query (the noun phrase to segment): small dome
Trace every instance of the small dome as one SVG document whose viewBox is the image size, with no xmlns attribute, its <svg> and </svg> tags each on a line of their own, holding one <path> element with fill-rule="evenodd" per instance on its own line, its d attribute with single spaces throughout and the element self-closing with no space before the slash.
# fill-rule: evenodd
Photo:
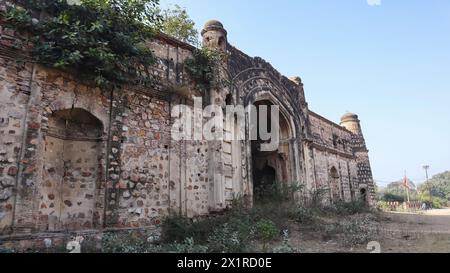
<svg viewBox="0 0 450 273">
<path fill-rule="evenodd" d="M 292 76 L 294 77 L 289 77 L 288 79 L 293 82 L 297 85 L 302 85 L 302 80 L 301 78 L 297 76 Z"/>
<path fill-rule="evenodd" d="M 207 22 L 206 23 L 201 33 L 203 36 L 206 32 L 211 31 L 219 31 L 227 35 L 227 31 L 224 28 L 222 23 L 216 20 L 211 20 Z"/>
<path fill-rule="evenodd" d="M 211 28 L 224 28 L 222 23 L 220 21 L 216 20 L 209 20 L 209 21 L 205 23 L 204 28 L 204 29 Z"/>
<path fill-rule="evenodd" d="M 341 121 L 350 120 L 356 120 L 358 119 L 358 115 L 355 114 L 350 112 L 345 113 L 341 118 Z"/>
</svg>

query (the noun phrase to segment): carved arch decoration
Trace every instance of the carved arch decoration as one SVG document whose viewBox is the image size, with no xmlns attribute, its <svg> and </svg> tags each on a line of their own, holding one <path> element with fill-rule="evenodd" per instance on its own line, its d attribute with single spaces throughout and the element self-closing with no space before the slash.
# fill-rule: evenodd
<svg viewBox="0 0 450 273">
<path fill-rule="evenodd" d="M 303 172 L 303 167 L 300 162 L 303 154 L 301 142 L 305 137 L 305 126 L 307 129 L 307 119 L 302 108 L 304 106 L 301 102 L 300 94 L 295 94 L 290 90 L 278 79 L 274 73 L 264 68 L 258 67 L 243 70 L 231 78 L 231 93 L 237 105 L 242 105 L 245 107 L 258 101 L 267 100 L 280 107 L 280 114 L 288 123 L 289 130 L 290 134 L 289 155 L 286 160 L 293 162 L 291 172 L 292 181 L 289 183 L 301 183 Z M 242 148 L 242 171 L 244 187 L 244 196 L 249 196 L 253 199 L 252 152 L 251 144 L 247 139 Z M 246 119 L 246 130 L 248 133 L 248 116 Z"/>
</svg>

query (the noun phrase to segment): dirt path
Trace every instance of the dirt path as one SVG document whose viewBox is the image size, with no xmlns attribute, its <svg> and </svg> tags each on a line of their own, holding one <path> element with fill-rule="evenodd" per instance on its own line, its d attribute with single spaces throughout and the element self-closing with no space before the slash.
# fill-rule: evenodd
<svg viewBox="0 0 450 273">
<path fill-rule="evenodd" d="M 432 210 L 425 212 L 425 215 L 439 215 L 450 216 L 450 208 L 448 208 L 446 209 Z"/>
<path fill-rule="evenodd" d="M 427 233 L 450 234 L 450 209 L 444 209 L 440 210 L 432 210 L 421 213 L 383 213 L 382 229 L 395 230 L 404 232 L 415 233 Z"/>
<path fill-rule="evenodd" d="M 433 210 L 421 213 L 383 213 L 381 223 L 380 242 L 382 247 L 382 251 L 387 252 L 416 253 L 450 253 L 450 209 L 444 209 L 440 210 Z"/>
<path fill-rule="evenodd" d="M 421 213 L 382 213 L 372 228 L 377 230 L 377 236 L 372 239 L 380 244 L 382 253 L 450 253 L 450 209 L 434 210 Z M 332 253 L 341 252 L 350 253 L 355 252 L 362 253 L 366 253 L 370 252 L 365 245 L 358 246 L 353 248 L 343 247 L 337 238 L 329 239 L 324 239 L 322 233 L 315 230 L 299 229 L 293 228 L 291 242 L 294 246 L 298 248 L 304 253 Z"/>
</svg>

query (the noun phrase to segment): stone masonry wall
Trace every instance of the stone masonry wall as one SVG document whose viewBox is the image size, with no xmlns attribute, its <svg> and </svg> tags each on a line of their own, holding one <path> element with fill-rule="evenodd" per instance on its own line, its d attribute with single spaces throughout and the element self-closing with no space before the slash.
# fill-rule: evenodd
<svg viewBox="0 0 450 273">
<path fill-rule="evenodd" d="M 25 119 L 27 115 L 27 104 L 30 94 L 30 89 L 29 84 L 32 72 L 32 64 L 18 64 L 14 59 L 6 57 L 0 57 L 0 183 L 0 232 L 8 228 L 13 220 L 14 206 L 14 196 L 19 174 L 18 163 L 21 156 L 22 146 L 24 135 Z"/>
<path fill-rule="evenodd" d="M 17 233 L 65 229 L 74 230 L 109 227 L 140 227 L 158 224 L 170 211 L 191 217 L 208 213 L 208 170 L 207 165 L 208 145 L 203 142 L 176 142 L 170 140 L 171 116 L 171 105 L 186 102 L 175 89 L 186 82 L 182 64 L 185 59 L 190 56 L 192 48 L 163 35 L 149 44 L 158 58 L 157 64 L 154 68 L 154 75 L 159 83 L 152 88 L 132 87 L 121 90 L 101 90 L 83 84 L 70 75 L 28 62 L 26 50 L 13 48 L 12 44 L 24 44 L 27 38 L 1 26 L 0 71 L 0 132 L 1 136 L 0 153 L 0 230 L 2 234 L 13 230 Z M 56 138 L 48 132 L 56 127 L 51 124 L 53 115 L 74 109 L 86 111 L 101 123 L 101 139 L 85 141 Z M 24 62 L 20 63 L 17 58 L 23 55 Z"/>
<path fill-rule="evenodd" d="M 312 138 L 311 151 L 313 155 L 313 167 L 315 176 L 312 178 L 316 180 L 316 188 L 330 188 L 329 198 L 332 200 L 339 196 L 338 199 L 347 201 L 354 200 L 358 193 L 359 179 L 356 159 L 354 155 L 354 148 L 352 144 L 353 134 L 341 126 L 334 123 L 313 112 L 310 111 L 309 117 L 311 134 Z M 332 176 L 332 168 L 337 171 L 335 180 Z M 335 185 L 336 181 L 339 184 Z"/>
<path fill-rule="evenodd" d="M 190 106 L 194 104 L 193 95 L 199 95 L 184 70 L 183 62 L 192 55 L 193 47 L 162 34 L 147 43 L 158 59 L 152 70 L 156 83 L 152 86 L 130 86 L 114 90 L 103 90 L 79 81 L 75 73 L 62 72 L 31 62 L 27 51 L 31 48 L 26 36 L 0 25 L 0 235 L 23 235 L 67 231 L 86 232 L 93 230 L 141 228 L 158 226 L 168 214 L 192 217 L 202 216 L 227 208 L 233 199 L 241 196 L 249 207 L 253 202 L 252 148 L 250 139 L 235 141 L 176 141 L 171 138 L 171 130 L 176 117 L 172 117 L 172 110 L 179 104 Z M 228 50 L 229 56 L 220 74 L 232 84 L 212 89 L 204 98 L 206 104 L 216 104 L 225 109 L 226 103 L 247 106 L 259 101 L 267 101 L 280 107 L 283 118 L 284 140 L 275 153 L 276 159 L 290 164 L 278 164 L 277 175 L 287 182 L 299 185 L 307 185 L 308 189 L 331 188 L 330 194 L 325 201 L 352 200 L 357 196 L 361 185 L 373 187 L 369 160 L 362 136 L 356 136 L 344 128 L 308 110 L 301 78 L 287 79 L 261 58 L 252 58 L 226 43 L 226 33 L 215 20 L 209 27 L 215 33 L 207 33 L 210 39 L 219 34 L 221 50 Z M 245 122 L 246 129 L 251 125 L 247 115 Z M 0 1 L 0 9 L 4 9 L 4 1 Z M 226 128 L 224 133 L 230 133 L 230 128 Z"/>
</svg>

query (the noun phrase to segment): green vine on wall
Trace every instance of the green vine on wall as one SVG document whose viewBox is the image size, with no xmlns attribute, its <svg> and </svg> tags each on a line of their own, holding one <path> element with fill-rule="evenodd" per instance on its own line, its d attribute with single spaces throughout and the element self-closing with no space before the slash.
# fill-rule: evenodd
<svg viewBox="0 0 450 273">
<path fill-rule="evenodd" d="M 196 86 L 196 88 L 204 92 L 221 85 L 224 83 L 224 79 L 221 76 L 220 68 L 224 61 L 227 57 L 227 54 L 216 49 L 204 47 L 204 48 L 194 50 L 192 57 L 185 60 L 185 69 L 191 79 L 192 79 Z"/>
<path fill-rule="evenodd" d="M 77 77 L 94 82 L 97 87 L 118 87 L 129 84 L 147 84 L 152 82 L 149 69 L 155 62 L 155 58 L 152 52 L 145 44 L 154 34 L 160 25 L 161 18 L 157 11 L 159 0 L 80 0 L 78 4 L 69 4 L 67 0 L 23 0 L 14 5 L 10 5 L 2 16 L 5 24 L 20 32 L 28 33 L 34 46 L 31 53 L 34 60 L 47 66 L 69 71 L 76 71 Z"/>
</svg>

